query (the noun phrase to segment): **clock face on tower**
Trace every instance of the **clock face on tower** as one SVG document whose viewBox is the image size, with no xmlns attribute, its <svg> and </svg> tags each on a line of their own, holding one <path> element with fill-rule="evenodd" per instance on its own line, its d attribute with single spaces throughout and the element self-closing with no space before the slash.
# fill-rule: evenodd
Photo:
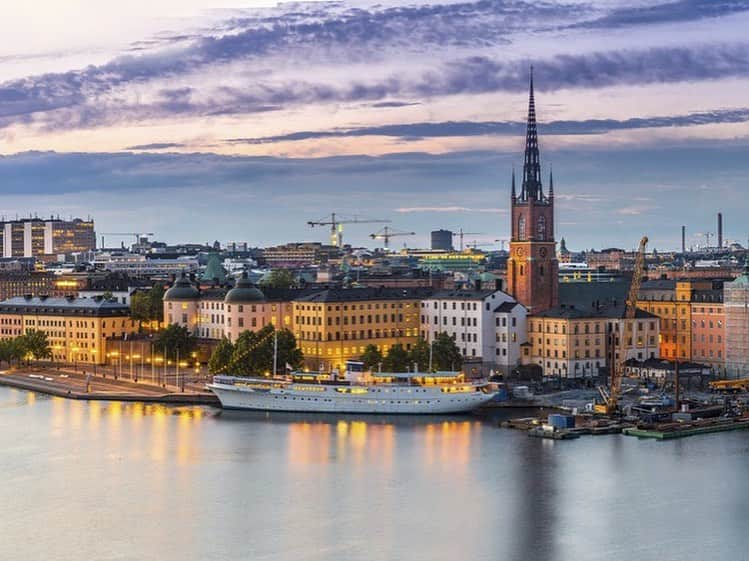
<svg viewBox="0 0 749 561">
<path fill-rule="evenodd" d="M 516 250 L 516 255 L 519 256 L 523 256 L 524 252 L 524 248 L 522 247 L 518 247 Z"/>
<path fill-rule="evenodd" d="M 548 248 L 543 247 L 539 249 L 539 255 L 543 258 L 545 258 L 546 257 L 548 252 L 547 249 Z"/>
</svg>

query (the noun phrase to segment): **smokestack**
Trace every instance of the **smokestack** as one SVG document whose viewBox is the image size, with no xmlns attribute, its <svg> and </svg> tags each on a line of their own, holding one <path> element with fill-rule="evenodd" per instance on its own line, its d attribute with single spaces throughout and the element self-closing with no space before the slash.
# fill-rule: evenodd
<svg viewBox="0 0 749 561">
<path fill-rule="evenodd" d="M 681 230 L 681 249 L 682 253 L 686 253 L 686 247 L 685 243 L 686 237 L 686 227 L 682 225 Z"/>
<path fill-rule="evenodd" d="M 718 218 L 718 247 L 721 248 L 723 247 L 723 224 L 722 213 L 719 212 L 717 216 Z"/>
</svg>

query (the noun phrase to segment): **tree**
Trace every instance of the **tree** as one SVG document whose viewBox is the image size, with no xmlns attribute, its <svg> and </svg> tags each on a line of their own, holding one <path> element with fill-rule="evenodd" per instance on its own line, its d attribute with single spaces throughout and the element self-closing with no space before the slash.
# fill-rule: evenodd
<svg viewBox="0 0 749 561">
<path fill-rule="evenodd" d="M 237 339 L 231 361 L 233 371 L 238 374 L 248 376 L 269 373 L 273 370 L 274 342 L 275 327 L 270 323 L 257 332 L 247 331 L 242 332 Z M 292 332 L 286 329 L 282 329 L 277 332 L 277 357 L 276 364 L 278 371 L 283 371 L 288 363 L 294 369 L 301 367 L 303 360 L 303 354 L 297 346 L 296 340 Z"/>
<path fill-rule="evenodd" d="M 419 338 L 415 345 L 413 347 L 410 353 L 410 363 L 415 363 L 420 371 L 424 372 L 429 369 L 429 363 L 430 347 L 426 340 Z"/>
<path fill-rule="evenodd" d="M 30 355 L 35 360 L 39 360 L 45 358 L 51 358 L 52 354 L 51 349 L 46 332 L 33 329 L 29 329 L 25 334 L 20 337 L 22 346 L 26 355 Z"/>
<path fill-rule="evenodd" d="M 394 344 L 389 349 L 383 361 L 383 370 L 390 372 L 406 372 L 409 368 L 409 354 L 401 344 Z"/>
<path fill-rule="evenodd" d="M 214 350 L 209 360 L 208 365 L 209 372 L 212 374 L 217 374 L 224 373 L 230 365 L 233 353 L 234 353 L 234 347 L 230 341 L 226 338 L 222 338 Z"/>
<path fill-rule="evenodd" d="M 151 314 L 151 320 L 159 321 L 159 323 L 163 322 L 164 315 L 163 314 L 163 300 L 165 292 L 163 284 L 158 283 L 152 287 L 148 293 L 148 296 L 150 300 Z"/>
<path fill-rule="evenodd" d="M 151 301 L 148 294 L 143 292 L 135 292 L 130 299 L 130 314 L 132 319 L 138 322 L 139 330 L 140 332 L 143 322 L 151 321 L 152 310 Z"/>
<path fill-rule="evenodd" d="M 261 286 L 265 287 L 286 289 L 289 288 L 295 288 L 297 285 L 297 281 L 294 275 L 288 269 L 273 269 L 267 279 L 265 279 L 261 282 Z"/>
<path fill-rule="evenodd" d="M 462 367 L 463 358 L 460 350 L 451 336 L 444 332 L 437 334 L 432 345 L 433 363 L 433 367 L 437 370 L 447 371 L 450 370 L 458 370 Z"/>
<path fill-rule="evenodd" d="M 381 351 L 373 344 L 369 344 L 365 349 L 364 353 L 360 356 L 360 360 L 364 363 L 364 370 L 372 370 L 378 367 L 383 361 L 383 357 Z"/>
<path fill-rule="evenodd" d="M 176 359 L 178 355 L 181 359 L 187 359 L 197 346 L 196 338 L 192 335 L 186 327 L 175 324 L 172 324 L 163 330 L 157 333 L 154 339 L 154 346 L 158 349 L 165 349 L 166 359 Z"/>
<path fill-rule="evenodd" d="M 0 362 L 7 362 L 10 367 L 13 361 L 18 361 L 23 359 L 26 355 L 25 345 L 23 345 L 20 337 L 17 338 L 0 340 Z"/>
</svg>

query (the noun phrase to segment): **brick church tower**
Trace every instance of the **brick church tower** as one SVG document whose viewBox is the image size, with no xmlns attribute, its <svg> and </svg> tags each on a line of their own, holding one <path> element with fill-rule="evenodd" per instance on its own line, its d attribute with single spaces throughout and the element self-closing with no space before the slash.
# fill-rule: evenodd
<svg viewBox="0 0 749 561">
<path fill-rule="evenodd" d="M 528 309 L 531 314 L 547 310 L 558 304 L 558 264 L 556 256 L 556 244 L 554 236 L 554 200 L 553 177 L 550 171 L 548 194 L 544 195 L 541 177 L 533 83 L 533 72 L 531 67 L 529 104 L 526 141 L 521 192 L 517 195 L 514 169 L 512 176 L 511 209 L 511 230 L 510 253 L 507 266 L 507 284 L 509 293 Z"/>
</svg>

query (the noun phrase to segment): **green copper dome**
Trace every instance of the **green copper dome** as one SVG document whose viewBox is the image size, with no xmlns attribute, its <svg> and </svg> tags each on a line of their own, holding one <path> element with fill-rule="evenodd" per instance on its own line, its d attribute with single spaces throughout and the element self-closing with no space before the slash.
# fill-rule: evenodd
<svg viewBox="0 0 749 561">
<path fill-rule="evenodd" d="M 168 289 L 164 295 L 164 301 L 185 300 L 197 300 L 199 297 L 199 291 L 189 280 L 183 271 L 180 276 L 176 281 L 172 287 Z"/>
<path fill-rule="evenodd" d="M 223 283 L 226 278 L 226 272 L 221 263 L 220 256 L 216 253 L 211 253 L 208 258 L 206 268 L 201 277 L 201 280 L 205 282 L 214 282 Z"/>
<path fill-rule="evenodd" d="M 246 272 L 244 272 L 241 278 L 237 280 L 235 287 L 228 291 L 225 298 L 225 303 L 234 303 L 239 304 L 244 303 L 264 301 L 266 296 L 257 288 L 250 281 Z"/>
</svg>

